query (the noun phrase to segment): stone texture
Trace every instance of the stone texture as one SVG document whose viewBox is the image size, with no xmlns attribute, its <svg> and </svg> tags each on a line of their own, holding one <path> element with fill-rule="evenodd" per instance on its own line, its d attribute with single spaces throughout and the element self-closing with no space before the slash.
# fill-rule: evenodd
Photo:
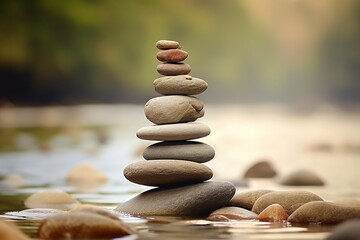
<svg viewBox="0 0 360 240">
<path fill-rule="evenodd" d="M 209 145 L 204 143 L 193 141 L 168 141 L 164 142 L 161 142 L 151 145 L 145 149 L 143 153 L 143 157 L 148 160 L 161 159 L 171 159 L 186 160 L 195 162 L 202 163 L 209 161 L 215 156 L 215 150 Z"/>
<path fill-rule="evenodd" d="M 259 190 L 250 191 L 242 192 L 237 192 L 231 200 L 230 200 L 228 205 L 231 206 L 239 207 L 244 208 L 250 210 L 252 209 L 254 204 L 257 199 L 263 195 L 273 191 L 271 190 L 261 189 Z"/>
<path fill-rule="evenodd" d="M 188 56 L 188 54 L 187 52 L 180 49 L 169 49 L 167 50 L 163 50 L 158 52 L 156 56 L 159 61 L 173 63 L 184 61 Z"/>
<path fill-rule="evenodd" d="M 180 46 L 178 42 L 177 41 L 167 40 L 160 40 L 156 42 L 156 46 L 157 48 L 162 50 L 167 49 L 173 49 L 180 48 Z"/>
<path fill-rule="evenodd" d="M 94 205 L 84 204 L 82 204 L 70 210 L 70 213 L 75 212 L 81 212 L 97 214 L 103 216 L 107 217 L 114 220 L 119 220 L 119 217 L 114 213 L 113 212 L 101 207 Z"/>
<path fill-rule="evenodd" d="M 272 178 L 276 176 L 277 174 L 277 173 L 272 165 L 269 161 L 260 161 L 256 163 L 249 168 L 247 170 L 244 175 L 244 178 Z"/>
<path fill-rule="evenodd" d="M 173 141 L 188 140 L 200 138 L 207 136 L 211 133 L 210 128 L 206 125 L 202 123 L 197 123 L 191 122 L 189 123 L 167 124 L 161 125 L 147 126 L 142 128 L 138 130 L 136 134 L 138 138 L 145 140 L 162 141 Z"/>
<path fill-rule="evenodd" d="M 0 219 L 0 239 L 5 240 L 30 240 L 30 238 L 28 237 L 23 233 L 21 231 L 17 226 L 15 223 L 10 222 Z"/>
<path fill-rule="evenodd" d="M 141 193 L 128 201 L 119 205 L 116 209 L 117 211 L 133 215 L 144 216 L 183 216 L 194 217 L 207 216 L 215 210 L 225 206 L 235 193 L 235 187 L 231 184 L 227 182 L 205 182 L 203 183 L 196 184 L 173 188 L 160 188 L 154 189 Z"/>
<path fill-rule="evenodd" d="M 210 179 L 213 175 L 212 170 L 205 165 L 189 161 L 177 160 L 154 160 L 150 161 L 139 161 L 131 164 L 127 166 L 124 170 L 124 176 L 131 182 L 143 185 L 152 186 L 161 186 L 197 183 L 205 181 Z"/>
<path fill-rule="evenodd" d="M 168 96 L 157 97 L 150 99 L 146 104 L 144 110 L 146 118 L 150 121 L 155 124 L 165 124 L 195 121 L 197 119 L 204 116 L 204 106 L 203 102 L 198 99 L 194 97 L 188 96 L 172 95 Z"/>
<path fill-rule="evenodd" d="M 360 200 L 355 198 L 343 198 L 345 199 L 341 199 L 334 202 L 337 204 L 348 206 L 360 208 Z"/>
<path fill-rule="evenodd" d="M 156 91 L 161 94 L 166 95 L 195 95 L 199 94 L 203 92 L 208 88 L 208 84 L 203 80 L 199 78 L 195 78 L 188 75 L 179 75 L 177 76 L 167 76 L 156 79 L 153 82 L 155 90 Z"/>
<path fill-rule="evenodd" d="M 305 204 L 300 207 L 289 216 L 288 221 L 294 223 L 316 223 L 333 224 L 352 219 L 356 218 L 360 218 L 360 208 L 356 207 L 347 206 L 330 202 L 320 201 L 310 202 Z"/>
<path fill-rule="evenodd" d="M 158 65 L 157 68 L 158 73 L 162 74 L 163 75 L 168 76 L 181 75 L 188 74 L 191 72 L 191 68 L 189 64 L 185 63 L 162 63 Z"/>
<path fill-rule="evenodd" d="M 104 216 L 98 214 L 79 212 L 73 212 L 75 213 L 60 214 L 49 218 L 44 220 L 40 225 L 39 230 L 39 237 L 42 239 L 111 239 L 128 235 L 132 234 L 133 232 L 129 227 L 119 220 L 114 220 Z"/>
<path fill-rule="evenodd" d="M 218 209 L 211 213 L 209 217 L 206 219 L 211 220 L 215 220 L 219 219 L 219 216 L 224 216 L 228 219 L 235 220 L 254 219 L 256 219 L 258 215 L 255 213 L 246 209 L 237 207 L 225 207 Z"/>
<path fill-rule="evenodd" d="M 261 221 L 272 222 L 279 222 L 286 221 L 288 218 L 289 217 L 287 213 L 283 207 L 281 205 L 277 204 L 272 204 L 266 208 L 258 215 L 257 219 Z"/>
<path fill-rule="evenodd" d="M 279 181 L 280 184 L 290 186 L 321 186 L 325 185 L 324 181 L 318 176 L 316 174 L 309 170 L 297 170 L 281 178 Z"/>
<path fill-rule="evenodd" d="M 346 221 L 345 222 L 340 224 L 333 229 L 333 233 L 326 239 L 329 240 L 359 240 L 360 238 L 360 220 L 358 219 L 354 220 L 350 220 Z"/>
<path fill-rule="evenodd" d="M 30 196 L 26 199 L 24 203 L 27 208 L 49 208 L 63 210 L 69 210 L 75 207 L 80 203 L 68 194 L 67 193 L 60 190 L 52 189 L 48 189 L 34 194 Z"/>
<path fill-rule="evenodd" d="M 267 207 L 273 204 L 280 204 L 286 211 L 289 215 L 293 213 L 298 208 L 306 203 L 313 201 L 324 201 L 319 196 L 313 193 L 306 191 L 276 191 L 265 194 L 256 200 L 253 206 L 252 211 L 259 214 Z"/>
</svg>

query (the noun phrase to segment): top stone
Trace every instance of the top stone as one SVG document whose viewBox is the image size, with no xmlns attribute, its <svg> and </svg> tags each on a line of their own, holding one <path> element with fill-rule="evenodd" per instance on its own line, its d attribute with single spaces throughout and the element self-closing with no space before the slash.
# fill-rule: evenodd
<svg viewBox="0 0 360 240">
<path fill-rule="evenodd" d="M 180 48 L 180 46 L 178 42 L 177 41 L 165 40 L 160 40 L 156 42 L 156 46 L 157 48 L 162 50 L 171 49 L 175 49 Z"/>
</svg>

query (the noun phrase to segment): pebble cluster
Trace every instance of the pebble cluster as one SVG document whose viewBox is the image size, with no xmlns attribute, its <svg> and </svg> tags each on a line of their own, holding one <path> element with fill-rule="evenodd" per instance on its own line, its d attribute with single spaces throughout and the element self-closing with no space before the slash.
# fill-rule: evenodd
<svg viewBox="0 0 360 240">
<path fill-rule="evenodd" d="M 130 181 L 134 183 L 157 188 L 141 194 L 119 206 L 117 211 L 138 215 L 205 215 L 216 209 L 225 205 L 234 194 L 235 189 L 232 184 L 224 182 L 204 182 L 212 178 L 213 174 L 212 170 L 202 163 L 210 161 L 215 155 L 214 149 L 208 144 L 192 140 L 204 137 L 210 134 L 210 129 L 207 125 L 194 121 L 204 116 L 204 103 L 194 96 L 202 93 L 207 89 L 208 85 L 204 80 L 190 76 L 191 66 L 183 62 L 188 57 L 188 53 L 182 49 L 177 41 L 161 40 L 155 44 L 159 51 L 156 56 L 161 63 L 157 66 L 157 71 L 164 76 L 153 81 L 155 91 L 163 95 L 150 99 L 146 104 L 144 110 L 146 118 L 156 125 L 144 127 L 138 130 L 137 135 L 142 140 L 160 141 L 147 147 L 142 154 L 147 161 L 141 161 L 128 165 L 124 170 L 124 176 Z M 201 206 L 206 202 L 206 206 Z"/>
</svg>

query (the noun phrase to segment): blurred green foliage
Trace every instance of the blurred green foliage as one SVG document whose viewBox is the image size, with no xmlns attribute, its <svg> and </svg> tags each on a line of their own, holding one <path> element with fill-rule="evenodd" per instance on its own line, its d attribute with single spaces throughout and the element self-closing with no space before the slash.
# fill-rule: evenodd
<svg viewBox="0 0 360 240">
<path fill-rule="evenodd" d="M 72 1 L 40 0 L 36 1 L 4 0 L 0 2 L 0 76 L 3 84 L 0 93 L 0 99 L 18 104 L 49 104 L 103 102 L 143 102 L 153 94 L 152 81 L 159 76 L 155 69 L 157 64 L 155 42 L 160 39 L 177 39 L 189 54 L 187 61 L 193 68 L 192 75 L 205 79 L 211 86 L 205 98 L 216 101 L 268 101 L 309 99 L 318 100 L 359 100 L 360 46 L 360 2 L 355 0 L 304 1 L 274 0 L 266 4 L 260 1 L 238 0 L 219 1 L 215 0 L 116 0 L 94 1 L 84 0 Z"/>
</svg>

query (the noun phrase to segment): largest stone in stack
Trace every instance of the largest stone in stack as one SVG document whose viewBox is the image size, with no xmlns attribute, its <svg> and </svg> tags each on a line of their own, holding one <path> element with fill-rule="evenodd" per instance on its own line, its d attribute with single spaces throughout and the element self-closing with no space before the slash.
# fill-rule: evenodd
<svg viewBox="0 0 360 240">
<path fill-rule="evenodd" d="M 131 182 L 143 185 L 157 187 L 138 195 L 117 207 L 117 211 L 133 215 L 144 216 L 206 216 L 215 210 L 227 204 L 235 192 L 235 187 L 227 182 L 206 181 L 212 178 L 213 174 L 212 170 L 202 163 L 210 161 L 216 153 L 212 147 L 204 143 L 192 140 L 204 137 L 210 134 L 210 130 L 208 126 L 202 123 L 194 122 L 204 115 L 204 103 L 192 95 L 196 95 L 205 91 L 208 85 L 204 80 L 186 75 L 190 73 L 191 67 L 183 62 L 189 54 L 181 49 L 177 41 L 161 40 L 156 43 L 158 49 L 157 58 L 162 63 L 157 66 L 157 71 L 164 76 L 154 81 L 155 90 L 164 96 L 152 98 L 145 105 L 145 114 L 148 120 L 155 124 L 138 130 L 137 135 L 142 140 L 161 141 L 147 147 L 144 151 L 143 156 L 147 161 L 139 161 L 129 165 L 124 170 L 124 176 Z"/>
</svg>

